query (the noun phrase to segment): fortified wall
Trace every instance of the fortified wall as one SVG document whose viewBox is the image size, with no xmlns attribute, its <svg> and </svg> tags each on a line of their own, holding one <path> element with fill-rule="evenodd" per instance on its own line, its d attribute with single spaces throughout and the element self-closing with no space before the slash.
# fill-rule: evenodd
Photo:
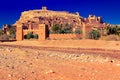
<svg viewBox="0 0 120 80">
<path fill-rule="evenodd" d="M 74 13 L 70 13 L 65 11 L 56 11 L 48 10 L 47 7 L 42 7 L 42 9 L 38 10 L 31 10 L 22 12 L 22 13 L 19 20 L 15 22 L 17 23 L 14 24 L 14 26 L 16 26 L 18 31 L 16 31 L 20 34 L 22 33 L 22 36 L 23 35 L 27 34 L 27 32 L 33 31 L 35 33 L 41 34 L 43 33 L 38 33 L 40 32 L 46 33 L 45 29 L 44 28 L 42 32 L 42 30 L 39 25 L 42 24 L 46 24 L 44 25 L 48 27 L 49 30 L 54 24 L 61 24 L 59 25 L 68 24 L 72 26 L 72 30 L 74 31 L 77 30 L 81 30 L 83 31 L 83 35 L 84 39 L 87 34 L 88 36 L 88 34 L 93 28 L 93 27 L 97 29 L 101 29 L 105 28 L 108 24 L 104 23 L 101 17 L 97 17 L 94 15 L 89 15 L 88 18 L 84 18 L 81 16 L 80 15 L 78 12 Z M 22 25 L 22 26 L 20 29 L 19 27 Z M 17 35 L 17 36 L 21 36 L 21 35 Z M 20 40 L 19 38 L 18 40 Z"/>
<path fill-rule="evenodd" d="M 42 9 L 40 10 L 34 10 L 26 11 L 22 12 L 22 13 L 19 20 L 15 22 L 17 23 L 13 24 L 16 25 L 22 24 L 24 25 L 24 29 L 28 29 L 30 27 L 33 29 L 38 29 L 38 25 L 41 24 L 46 24 L 49 28 L 55 24 L 68 24 L 72 26 L 73 28 L 80 27 L 81 25 L 82 19 L 81 19 L 82 17 L 76 14 L 68 13 L 70 12 L 61 11 L 57 11 L 47 10 L 47 9 L 46 7 L 42 7 Z"/>
</svg>

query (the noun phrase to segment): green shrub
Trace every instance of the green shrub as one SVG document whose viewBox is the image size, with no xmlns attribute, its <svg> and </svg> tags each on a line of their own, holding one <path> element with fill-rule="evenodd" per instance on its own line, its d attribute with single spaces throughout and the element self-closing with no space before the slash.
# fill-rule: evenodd
<svg viewBox="0 0 120 80">
<path fill-rule="evenodd" d="M 59 34 L 61 31 L 61 25 L 57 24 L 56 24 L 52 26 L 51 29 L 50 33 Z"/>
<path fill-rule="evenodd" d="M 27 39 L 29 39 L 33 38 L 33 32 L 29 32 L 26 36 Z"/>
<path fill-rule="evenodd" d="M 108 36 L 109 35 L 113 34 L 118 35 L 120 34 L 120 26 L 115 26 L 109 27 L 109 26 L 106 28 L 107 32 Z"/>
<path fill-rule="evenodd" d="M 109 35 L 105 37 L 104 36 L 104 40 L 111 41 L 120 41 L 120 37 L 117 35 Z"/>
<path fill-rule="evenodd" d="M 100 38 L 100 32 L 96 30 L 92 30 L 89 34 L 89 38 L 91 39 L 95 39 L 96 40 Z"/>
<path fill-rule="evenodd" d="M 15 39 L 16 38 L 16 34 L 12 34 L 10 35 L 9 36 L 10 39 Z"/>
<path fill-rule="evenodd" d="M 9 36 L 5 34 L 4 34 L 0 36 L 0 40 L 9 40 Z"/>
<path fill-rule="evenodd" d="M 71 28 L 63 28 L 60 33 L 65 33 L 63 34 L 67 33 L 65 34 L 69 33 L 73 33 L 72 32 Z"/>
<path fill-rule="evenodd" d="M 34 39 L 38 39 L 38 34 L 35 34 L 34 37 Z"/>
<path fill-rule="evenodd" d="M 4 33 L 4 31 L 2 30 L 0 30 L 0 35 L 1 37 Z"/>
<path fill-rule="evenodd" d="M 61 28 L 62 26 L 61 33 L 67 34 L 68 33 L 72 33 L 72 28 L 70 24 L 66 23 L 67 24 L 62 24 Z"/>
<path fill-rule="evenodd" d="M 78 34 L 82 34 L 82 31 L 80 30 L 75 30 L 75 32 L 73 33 Z"/>
<path fill-rule="evenodd" d="M 29 39 L 33 38 L 34 39 L 38 39 L 38 34 L 33 34 L 33 32 L 29 32 L 26 36 L 25 34 L 24 37 L 25 39 Z"/>
<path fill-rule="evenodd" d="M 69 33 L 72 33 L 72 29 L 71 25 L 70 25 L 66 23 L 67 24 L 55 24 L 52 26 L 50 31 L 48 31 L 52 34 L 56 34 L 67 33 L 65 34 Z"/>
<path fill-rule="evenodd" d="M 9 27 L 9 31 L 10 35 L 15 35 L 16 33 L 15 27 L 11 27 L 10 29 Z"/>
</svg>

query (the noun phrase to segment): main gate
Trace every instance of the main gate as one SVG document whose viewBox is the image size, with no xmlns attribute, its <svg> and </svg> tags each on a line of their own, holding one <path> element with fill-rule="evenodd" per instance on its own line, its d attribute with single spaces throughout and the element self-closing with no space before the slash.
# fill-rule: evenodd
<svg viewBox="0 0 120 80">
<path fill-rule="evenodd" d="M 34 34 L 38 34 L 39 38 L 38 39 L 39 41 L 44 40 L 47 38 L 48 32 L 47 34 L 48 29 L 47 31 L 47 26 L 44 24 L 40 24 L 38 25 L 38 29 L 32 29 L 31 27 L 27 29 L 24 29 L 22 23 L 21 25 L 17 25 L 16 28 L 16 40 L 18 41 L 22 41 L 24 39 L 24 35 L 25 35 L 30 32 L 33 32 Z"/>
</svg>

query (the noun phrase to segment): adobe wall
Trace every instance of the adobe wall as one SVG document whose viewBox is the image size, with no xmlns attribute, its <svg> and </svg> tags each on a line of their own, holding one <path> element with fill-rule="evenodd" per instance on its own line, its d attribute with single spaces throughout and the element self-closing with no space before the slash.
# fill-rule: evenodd
<svg viewBox="0 0 120 80">
<path fill-rule="evenodd" d="M 47 26 L 44 24 L 39 24 L 39 29 L 37 30 L 39 30 L 38 34 L 39 36 L 39 40 L 38 38 L 39 41 L 44 40 L 46 40 L 47 36 Z"/>
<path fill-rule="evenodd" d="M 44 40 L 47 38 L 47 28 L 45 24 L 39 24 L 38 27 L 39 25 L 39 29 L 38 30 L 34 30 L 30 28 L 28 30 L 24 30 L 23 27 L 23 25 L 17 25 L 16 30 L 16 40 L 18 41 L 22 41 L 24 39 L 24 35 L 28 34 L 29 32 L 33 32 L 33 34 L 38 34 L 39 38 L 38 39 L 39 41 Z"/>
<path fill-rule="evenodd" d="M 23 30 L 23 35 L 27 35 L 29 32 L 33 32 L 33 34 L 38 34 L 39 32 L 39 30 Z"/>
<path fill-rule="evenodd" d="M 23 39 L 23 32 L 22 25 L 18 25 L 20 26 L 17 26 L 16 31 L 16 40 L 18 41 L 22 41 Z"/>
<path fill-rule="evenodd" d="M 22 25 L 18 26 L 17 27 L 16 38 L 18 41 L 23 40 L 24 36 L 25 35 L 30 32 L 33 32 L 33 34 L 38 34 L 39 38 L 38 40 L 41 41 L 42 40 L 46 40 L 46 38 L 53 39 L 87 39 L 88 37 L 89 27 L 88 29 L 84 23 L 81 25 L 83 25 L 82 28 L 83 34 L 51 34 L 47 33 L 48 29 L 46 25 L 45 24 L 41 24 L 37 25 L 40 27 L 36 30 L 30 29 L 26 30 L 22 29 Z"/>
<path fill-rule="evenodd" d="M 92 29 L 92 26 L 87 26 L 85 30 L 86 30 L 86 39 L 89 39 L 89 35 Z"/>
<path fill-rule="evenodd" d="M 49 39 L 82 39 L 82 34 L 49 34 Z"/>
</svg>

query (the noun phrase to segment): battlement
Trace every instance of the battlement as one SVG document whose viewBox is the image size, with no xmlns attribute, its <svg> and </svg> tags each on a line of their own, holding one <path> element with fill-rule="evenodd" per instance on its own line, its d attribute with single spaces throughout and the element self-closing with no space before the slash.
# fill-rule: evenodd
<svg viewBox="0 0 120 80">
<path fill-rule="evenodd" d="M 42 9 L 44 11 L 48 10 L 47 9 L 47 7 L 43 6 Z"/>
<path fill-rule="evenodd" d="M 90 15 L 89 14 L 88 19 L 91 24 L 92 21 L 97 22 L 103 23 L 101 22 L 103 22 L 101 17 L 100 16 L 96 17 L 95 15 Z"/>
<path fill-rule="evenodd" d="M 89 15 L 89 17 L 87 18 L 92 19 L 96 19 L 96 16 L 94 15 Z"/>
</svg>

